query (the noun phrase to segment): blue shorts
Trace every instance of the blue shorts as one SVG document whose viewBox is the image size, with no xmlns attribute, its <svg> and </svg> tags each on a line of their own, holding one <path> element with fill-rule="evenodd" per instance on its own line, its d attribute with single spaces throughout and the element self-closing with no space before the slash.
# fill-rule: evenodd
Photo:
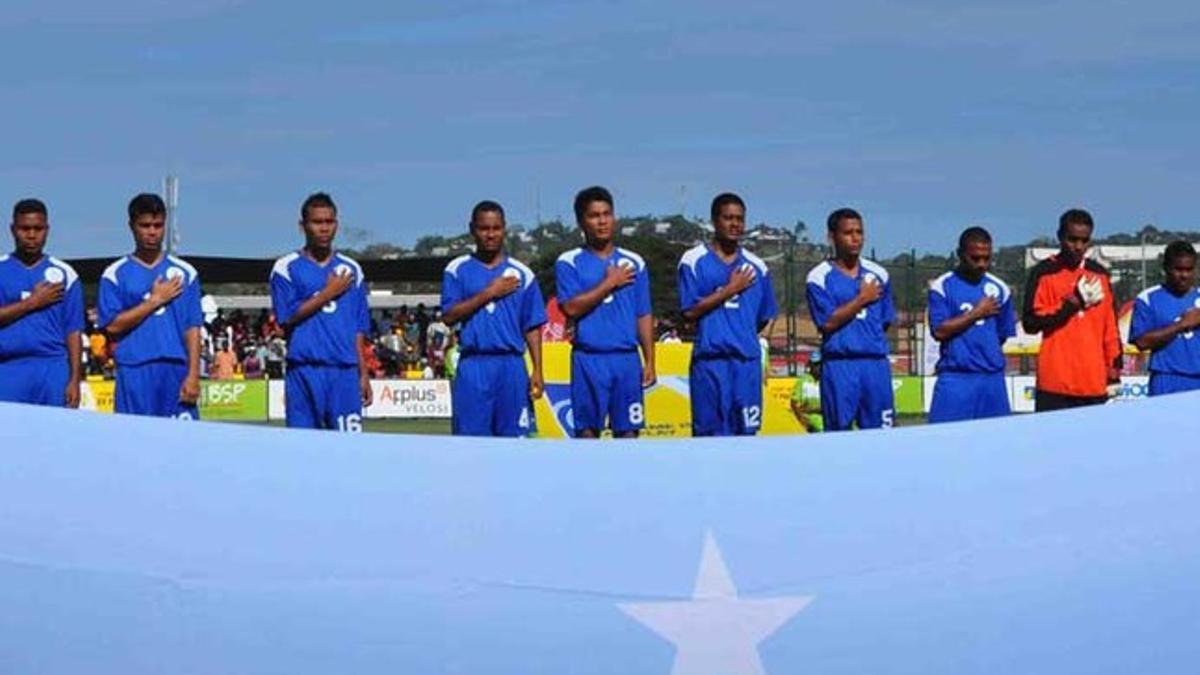
<svg viewBox="0 0 1200 675">
<path fill-rule="evenodd" d="M 762 387 L 763 368 L 761 360 L 731 357 L 693 359 L 689 372 L 689 382 L 693 436 L 711 436 L 754 435 L 760 430 L 762 422 Z"/>
<path fill-rule="evenodd" d="M 943 372 L 937 375 L 928 422 L 933 423 L 959 421 L 1011 415 L 1007 381 L 1002 371 L 994 373 Z"/>
<path fill-rule="evenodd" d="M 820 392 L 825 431 L 848 431 L 855 422 L 859 429 L 890 428 L 894 422 L 894 393 L 889 362 L 885 357 L 871 358 L 825 359 L 822 366 Z"/>
<path fill-rule="evenodd" d="M 301 364 L 288 364 L 285 375 L 285 416 L 287 426 L 291 428 L 325 429 L 352 432 L 362 432 L 363 412 L 358 367 L 354 365 L 348 366 Z"/>
<path fill-rule="evenodd" d="M 1150 372 L 1148 396 L 1155 396 L 1196 390 L 1200 390 L 1200 376 L 1161 372 Z"/>
<path fill-rule="evenodd" d="M 188 420 L 200 419 L 197 405 L 185 405 L 180 400 L 180 391 L 188 370 L 186 363 L 172 360 L 161 360 L 133 365 L 118 365 L 115 378 L 114 405 L 116 413 L 166 417 Z"/>
<path fill-rule="evenodd" d="M 66 403 L 65 391 L 69 375 L 68 358 L 64 355 L 47 357 L 23 357 L 0 362 L 0 401 L 63 407 Z"/>
<path fill-rule="evenodd" d="M 533 407 L 529 395 L 529 380 L 523 356 L 514 354 L 471 354 L 462 356 L 452 386 L 452 431 L 454 435 L 512 437 L 528 436 L 537 430 Z"/>
<path fill-rule="evenodd" d="M 618 434 L 638 431 L 644 427 L 645 413 L 642 385 L 642 363 L 638 352 L 591 353 L 575 350 L 572 355 L 571 386 L 571 403 L 575 432 L 588 429 L 598 432 L 606 427 L 606 418 L 614 433 Z"/>
</svg>

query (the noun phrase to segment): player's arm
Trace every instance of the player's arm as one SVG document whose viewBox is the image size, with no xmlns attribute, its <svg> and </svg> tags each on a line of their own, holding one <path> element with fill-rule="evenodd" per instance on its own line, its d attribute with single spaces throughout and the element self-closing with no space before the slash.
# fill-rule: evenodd
<svg viewBox="0 0 1200 675">
<path fill-rule="evenodd" d="M 181 387 L 179 395 L 180 402 L 190 405 L 195 405 L 199 399 L 200 393 L 200 375 L 201 331 L 199 327 L 191 327 L 186 329 L 184 336 L 187 355 L 187 373 Z"/>
<path fill-rule="evenodd" d="M 1135 306 L 1135 314 L 1133 323 L 1134 329 L 1131 329 L 1131 342 L 1142 351 L 1153 351 L 1165 347 L 1180 334 L 1193 330 L 1200 326 L 1200 308 L 1192 308 L 1185 312 L 1179 320 L 1157 329 L 1137 330 L 1141 322 L 1138 314 L 1142 312 L 1142 304 L 1139 300 Z M 1148 316 L 1150 310 L 1147 307 L 1145 311 Z"/>
<path fill-rule="evenodd" d="M 642 384 L 643 388 L 649 387 L 656 382 L 656 370 L 655 345 L 653 331 L 653 315 L 647 314 L 637 318 L 637 328 L 638 340 L 643 356 L 643 367 Z"/>
<path fill-rule="evenodd" d="M 136 305 L 117 314 L 108 324 L 102 327 L 113 337 L 120 337 L 132 331 L 154 312 L 170 303 L 182 293 L 184 289 L 183 277 L 177 277 L 169 280 L 159 279 L 154 280 L 149 297 Z"/>
<path fill-rule="evenodd" d="M 633 283 L 635 279 L 635 272 L 631 269 L 618 265 L 609 265 L 606 269 L 605 277 L 597 285 L 590 289 L 579 293 L 570 298 L 567 302 L 560 306 L 567 318 L 578 319 L 591 311 L 615 291 L 620 288 Z"/>
<path fill-rule="evenodd" d="M 443 322 L 451 326 L 471 316 L 487 303 L 504 297 L 520 289 L 521 279 L 504 275 L 494 278 L 489 285 L 479 292 L 443 310 Z"/>
<path fill-rule="evenodd" d="M 356 334 L 356 348 L 358 363 L 360 390 L 361 401 L 364 408 L 369 407 L 373 401 L 373 393 L 370 382 L 370 373 L 365 355 L 371 347 L 369 341 L 364 333 L 360 332 Z"/>
<path fill-rule="evenodd" d="M 737 269 L 731 273 L 726 284 L 718 288 L 708 295 L 701 298 L 689 307 L 682 310 L 683 317 L 690 321 L 697 321 L 732 298 L 746 289 L 755 282 L 756 274 L 752 269 Z"/>
<path fill-rule="evenodd" d="M 28 297 L 0 307 L 0 327 L 7 326 L 22 318 L 28 314 L 60 301 L 64 294 L 64 283 L 50 283 L 42 281 L 36 284 Z"/>
<path fill-rule="evenodd" d="M 874 283 L 863 280 L 859 285 L 859 290 L 855 297 L 842 305 L 838 306 L 818 328 L 822 335 L 829 335 L 835 332 L 854 319 L 859 312 L 869 305 L 877 301 L 882 297 L 884 290 L 878 283 Z"/>
<path fill-rule="evenodd" d="M 324 287 L 315 295 L 301 302 L 293 314 L 280 324 L 286 330 L 291 329 L 310 318 L 330 302 L 342 296 L 354 283 L 354 274 L 344 274 L 330 273 Z"/>
<path fill-rule="evenodd" d="M 525 340 L 531 363 L 530 388 L 530 397 L 535 400 L 542 396 L 544 389 L 544 382 L 542 360 L 542 339 L 540 326 L 525 331 Z"/>
<path fill-rule="evenodd" d="M 82 344 L 81 334 L 78 330 L 67 333 L 66 340 L 66 345 L 68 356 L 69 376 L 66 390 L 65 405 L 69 408 L 78 408 L 80 401 L 80 395 Z"/>
<path fill-rule="evenodd" d="M 1040 263 L 1033 270 L 1027 283 L 1022 316 L 1022 324 L 1025 331 L 1031 334 L 1052 330 L 1066 323 L 1082 306 L 1082 300 L 1074 289 L 1064 297 L 1054 298 L 1048 289 L 1044 289 L 1040 282 L 1045 271 Z"/>
<path fill-rule="evenodd" d="M 946 319 L 932 329 L 932 333 L 935 339 L 942 343 L 968 330 L 976 321 L 998 315 L 1001 308 L 1000 304 L 990 296 L 985 297 L 970 310 L 956 316 Z"/>
</svg>

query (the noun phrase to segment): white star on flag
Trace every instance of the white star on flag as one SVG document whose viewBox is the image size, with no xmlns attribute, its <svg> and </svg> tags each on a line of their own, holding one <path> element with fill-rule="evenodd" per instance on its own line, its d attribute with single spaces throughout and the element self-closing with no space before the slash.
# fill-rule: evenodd
<svg viewBox="0 0 1200 675">
<path fill-rule="evenodd" d="M 758 651 L 758 645 L 809 604 L 814 596 L 799 596 L 752 599 L 740 599 L 713 535 L 710 530 L 705 537 L 703 552 L 691 600 L 619 604 L 621 610 L 675 645 L 676 653 L 671 675 L 766 675 Z"/>
</svg>

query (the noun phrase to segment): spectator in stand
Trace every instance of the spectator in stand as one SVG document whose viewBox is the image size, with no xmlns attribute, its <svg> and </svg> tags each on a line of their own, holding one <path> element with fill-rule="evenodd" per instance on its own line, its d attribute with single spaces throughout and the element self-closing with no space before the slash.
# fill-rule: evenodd
<svg viewBox="0 0 1200 675">
<path fill-rule="evenodd" d="M 237 366 L 238 360 L 231 347 L 228 342 L 223 342 L 214 357 L 211 373 L 211 378 L 217 380 L 226 380 L 233 379 Z"/>
<path fill-rule="evenodd" d="M 88 346 L 90 354 L 88 375 L 104 375 L 104 366 L 107 360 L 108 354 L 107 347 L 108 349 L 107 339 L 105 333 L 97 328 L 93 324 L 88 339 Z"/>
<path fill-rule="evenodd" d="M 276 336 L 269 341 L 267 349 L 268 353 L 266 362 L 267 368 L 267 377 L 273 379 L 282 379 L 284 376 L 284 365 L 286 357 L 286 344 L 282 337 Z"/>
<path fill-rule="evenodd" d="M 378 326 L 378 334 L 381 336 L 392 334 L 394 325 L 392 313 L 387 310 L 383 310 Z"/>
<path fill-rule="evenodd" d="M 1023 325 L 1027 333 L 1043 333 L 1037 362 L 1035 408 L 1038 412 L 1106 403 L 1110 385 L 1118 384 L 1122 359 L 1120 338 L 1117 330 L 1115 301 L 1107 268 L 1085 257 L 1092 244 L 1094 221 L 1088 211 L 1072 208 L 1061 215 L 1059 222 L 1058 235 L 1060 250 L 1056 255 L 1039 263 L 1031 270 L 1025 290 Z"/>
<path fill-rule="evenodd" d="M 435 309 L 431 321 L 426 328 L 425 333 L 426 355 L 432 361 L 444 361 L 445 351 L 448 345 L 450 333 L 450 329 L 442 320 L 440 309 Z"/>
<path fill-rule="evenodd" d="M 459 337 L 457 332 L 452 332 L 450 337 L 443 369 L 444 375 L 447 379 L 454 379 L 460 358 Z"/>
<path fill-rule="evenodd" d="M 242 365 L 243 374 L 246 379 L 259 379 L 263 377 L 264 373 L 264 364 L 258 353 L 258 349 L 253 342 L 248 347 Z"/>
<path fill-rule="evenodd" d="M 424 303 L 419 303 L 414 317 L 417 324 L 418 334 L 417 346 L 421 354 L 426 353 L 428 345 L 427 340 L 427 333 L 428 327 L 431 322 L 429 314 Z"/>
</svg>

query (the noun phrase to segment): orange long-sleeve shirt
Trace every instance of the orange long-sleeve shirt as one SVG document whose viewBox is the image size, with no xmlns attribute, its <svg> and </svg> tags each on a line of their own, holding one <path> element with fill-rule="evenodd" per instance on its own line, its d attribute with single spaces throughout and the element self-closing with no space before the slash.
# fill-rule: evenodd
<svg viewBox="0 0 1200 675">
<path fill-rule="evenodd" d="M 1109 369 L 1121 365 L 1121 345 L 1117 329 L 1115 302 L 1108 271 L 1101 265 L 1089 260 L 1082 266 L 1066 266 L 1057 255 L 1039 263 L 1031 270 L 1025 293 L 1023 324 L 1027 333 L 1042 332 L 1043 336 L 1037 364 L 1037 390 L 1069 396 L 1090 397 L 1105 396 Z M 1064 298 L 1073 293 L 1080 278 L 1085 276 L 1102 280 L 1105 299 L 1097 305 L 1066 315 L 1060 313 Z"/>
</svg>

